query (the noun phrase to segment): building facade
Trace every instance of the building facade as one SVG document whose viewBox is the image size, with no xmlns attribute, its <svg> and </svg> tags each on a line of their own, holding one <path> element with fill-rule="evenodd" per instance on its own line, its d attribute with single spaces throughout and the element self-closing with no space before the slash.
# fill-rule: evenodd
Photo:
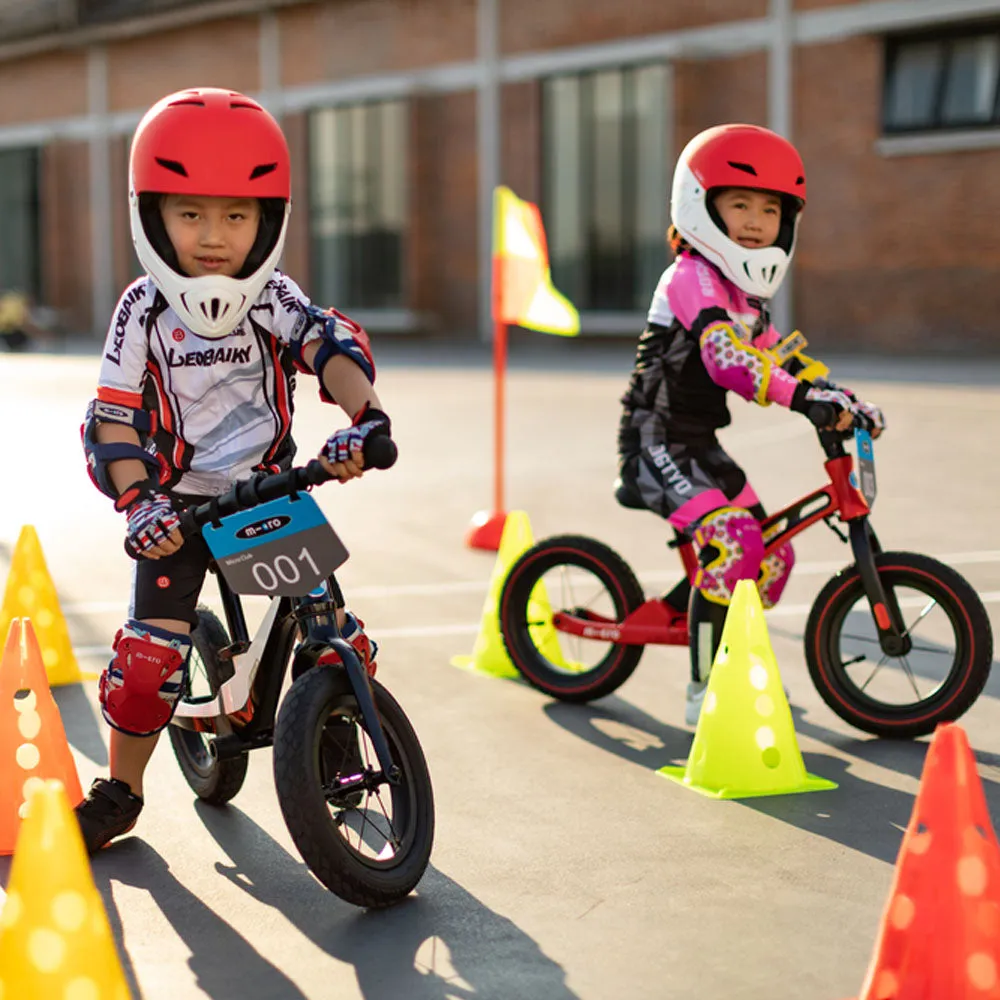
<svg viewBox="0 0 1000 1000">
<path fill-rule="evenodd" d="M 137 271 L 127 223 L 127 155 L 129 138 L 144 110 L 167 92 L 195 85 L 224 86 L 254 95 L 280 117 L 292 148 L 294 205 L 284 265 L 314 299 L 350 311 L 376 333 L 488 336 L 489 192 L 500 182 L 542 207 L 555 283 L 579 306 L 588 335 L 637 334 L 657 276 L 667 262 L 668 193 L 675 155 L 698 130 L 729 120 L 767 124 L 796 141 L 806 164 L 809 198 L 791 282 L 776 311 L 822 347 L 900 353 L 933 350 L 993 351 L 1000 343 L 994 329 L 1000 257 L 1000 0 L 678 0 L 656 4 L 638 0 L 376 0 L 0 0 L 0 289 L 19 286 L 58 311 L 66 328 L 102 337 L 118 293 Z"/>
</svg>

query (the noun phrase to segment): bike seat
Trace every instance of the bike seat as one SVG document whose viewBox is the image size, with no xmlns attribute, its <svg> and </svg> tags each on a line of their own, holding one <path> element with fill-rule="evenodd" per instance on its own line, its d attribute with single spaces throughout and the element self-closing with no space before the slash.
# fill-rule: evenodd
<svg viewBox="0 0 1000 1000">
<path fill-rule="evenodd" d="M 619 478 L 615 480 L 614 489 L 614 496 L 617 502 L 624 507 L 631 509 L 644 510 L 648 510 L 647 505 L 643 501 L 639 493 L 632 487 Z"/>
</svg>

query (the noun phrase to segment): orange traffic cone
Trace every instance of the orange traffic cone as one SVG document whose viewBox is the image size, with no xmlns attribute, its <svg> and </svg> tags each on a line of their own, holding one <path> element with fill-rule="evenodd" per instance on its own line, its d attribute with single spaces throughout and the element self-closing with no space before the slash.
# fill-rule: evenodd
<svg viewBox="0 0 1000 1000">
<path fill-rule="evenodd" d="M 39 646 L 29 619 L 13 619 L 0 663 L 0 855 L 12 854 L 28 796 L 48 778 L 62 781 L 72 805 L 79 803 L 83 795 L 75 762 L 70 751 L 58 709 L 50 692 Z"/>
<path fill-rule="evenodd" d="M 926 757 L 916 802 L 897 860 L 897 868 L 871 964 L 859 1000 L 983 1000 L 1000 998 L 1000 847 L 992 827 L 976 765 L 964 730 L 956 724 L 941 724 L 937 728 Z"/>
<path fill-rule="evenodd" d="M 0 922 L 0 997 L 29 1000 L 129 1000 L 130 993 L 101 897 L 93 880 L 80 828 L 59 781 L 44 781 L 32 792 L 26 817 L 21 827 Z"/>
</svg>

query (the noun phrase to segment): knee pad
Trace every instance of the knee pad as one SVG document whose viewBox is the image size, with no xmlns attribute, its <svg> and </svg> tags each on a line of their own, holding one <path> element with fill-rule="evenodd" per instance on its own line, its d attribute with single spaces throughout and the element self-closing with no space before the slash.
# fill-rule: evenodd
<svg viewBox="0 0 1000 1000">
<path fill-rule="evenodd" d="M 703 518 L 694 535 L 695 544 L 699 547 L 702 564 L 695 578 L 694 585 L 707 599 L 716 603 L 728 605 L 737 582 L 743 579 L 757 580 L 764 555 L 764 544 L 760 525 L 756 518 L 745 509 L 733 507 L 723 507 L 711 512 Z"/>
<path fill-rule="evenodd" d="M 130 619 L 118 632 L 113 643 L 114 656 L 101 676 L 99 693 L 104 719 L 114 728 L 131 736 L 149 736 L 160 732 L 170 721 L 184 684 L 191 647 L 190 636 L 171 632 Z"/>
<path fill-rule="evenodd" d="M 775 607 L 782 594 L 795 561 L 794 551 L 790 543 L 785 543 L 764 558 L 761 564 L 760 575 L 758 581 L 758 589 L 764 609 Z"/>
</svg>

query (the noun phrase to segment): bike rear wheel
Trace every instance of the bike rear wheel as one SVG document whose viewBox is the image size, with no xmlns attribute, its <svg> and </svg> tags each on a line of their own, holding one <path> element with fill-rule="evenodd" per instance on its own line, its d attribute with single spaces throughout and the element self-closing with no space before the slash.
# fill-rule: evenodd
<svg viewBox="0 0 1000 1000">
<path fill-rule="evenodd" d="M 568 535 L 546 539 L 526 551 L 511 567 L 500 596 L 500 628 L 508 654 L 517 669 L 531 684 L 560 701 L 586 702 L 613 692 L 630 677 L 641 657 L 644 646 L 630 646 L 556 631 L 552 622 L 553 610 L 562 610 L 607 623 L 618 623 L 643 603 L 643 592 L 629 565 L 609 547 L 588 537 Z"/>
<path fill-rule="evenodd" d="M 883 587 L 894 595 L 903 617 L 911 648 L 904 654 L 895 658 L 882 653 L 869 603 L 857 568 L 853 565 L 829 581 L 815 601 L 806 628 L 805 656 L 813 683 L 828 706 L 845 721 L 866 732 L 885 737 L 910 738 L 932 733 L 938 723 L 957 719 L 976 701 L 988 679 L 992 662 L 992 631 L 987 613 L 973 587 L 953 569 L 929 557 L 911 553 L 889 552 L 876 555 L 876 564 Z"/>
<path fill-rule="evenodd" d="M 231 800 L 241 789 L 247 773 L 248 753 L 219 761 L 210 753 L 209 744 L 216 734 L 222 735 L 232 731 L 225 715 L 211 720 L 211 731 L 201 732 L 182 727 L 175 722 L 167 728 L 175 756 L 189 786 L 204 801 L 221 804 Z M 180 700 L 199 703 L 215 696 L 221 685 L 232 673 L 231 665 L 220 660 L 218 653 L 230 644 L 225 627 L 215 614 L 206 608 L 198 607 L 199 624 L 192 632 L 192 650 L 189 662 L 187 681 Z"/>
<path fill-rule="evenodd" d="M 371 681 L 376 710 L 394 762 L 400 770 L 399 784 L 391 785 L 381 773 L 368 730 L 345 671 L 323 666 L 309 670 L 294 682 L 282 704 L 275 727 L 273 760 L 276 789 L 281 809 L 293 841 L 309 868 L 325 887 L 352 904 L 370 908 L 386 907 L 403 899 L 416 887 L 428 865 L 434 836 L 433 790 L 421 745 L 401 706 L 379 682 Z"/>
</svg>

